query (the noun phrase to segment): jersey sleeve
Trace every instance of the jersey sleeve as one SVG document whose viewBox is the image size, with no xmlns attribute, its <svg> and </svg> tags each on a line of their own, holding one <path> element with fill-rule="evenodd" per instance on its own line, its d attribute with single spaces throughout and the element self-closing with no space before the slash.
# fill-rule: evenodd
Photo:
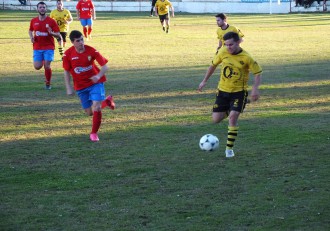
<svg viewBox="0 0 330 231">
<path fill-rule="evenodd" d="M 108 60 L 103 56 L 96 50 L 95 51 L 95 59 L 101 67 L 102 66 L 103 66 L 108 63 Z"/>
<path fill-rule="evenodd" d="M 79 1 L 76 6 L 76 9 L 79 10 L 80 8 L 81 2 Z"/>
<path fill-rule="evenodd" d="M 65 11 L 67 15 L 66 19 L 65 17 L 66 20 L 72 18 L 71 12 L 70 11 L 66 9 Z"/>
<path fill-rule="evenodd" d="M 223 47 L 222 48 L 221 47 L 215 55 L 212 61 L 212 65 L 214 66 L 218 66 L 222 61 L 222 55 L 221 55 L 223 52 L 222 53 L 223 49 L 227 49 Z"/>
<path fill-rule="evenodd" d="M 239 28 L 237 28 L 237 32 L 240 38 L 243 38 L 244 36 L 244 35 Z"/>
<path fill-rule="evenodd" d="M 72 69 L 69 57 L 69 55 L 70 57 L 69 52 L 65 52 L 63 56 L 63 61 L 62 65 L 64 70 L 69 71 Z"/>
<path fill-rule="evenodd" d="M 253 59 L 251 57 L 250 61 L 250 65 L 249 65 L 250 67 L 249 68 L 250 70 L 254 75 L 262 73 L 262 69 L 260 65 Z"/>
<path fill-rule="evenodd" d="M 51 27 L 54 33 L 55 32 L 60 32 L 60 31 L 59 27 L 57 23 L 54 19 L 50 18 L 50 19 L 52 22 L 52 26 Z"/>
<path fill-rule="evenodd" d="M 33 24 L 34 19 L 33 18 L 30 22 L 29 30 L 32 31 L 34 31 Z"/>
</svg>

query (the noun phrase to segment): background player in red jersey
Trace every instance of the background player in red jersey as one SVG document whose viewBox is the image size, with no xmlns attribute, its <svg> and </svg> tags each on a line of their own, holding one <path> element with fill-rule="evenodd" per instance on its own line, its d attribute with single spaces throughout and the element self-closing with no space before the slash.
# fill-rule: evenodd
<svg viewBox="0 0 330 231">
<path fill-rule="evenodd" d="M 35 70 L 40 70 L 44 66 L 45 73 L 45 77 L 46 89 L 51 89 L 51 80 L 52 74 L 51 63 L 54 59 L 54 53 L 55 45 L 53 36 L 61 39 L 60 30 L 55 20 L 51 18 L 46 15 L 47 8 L 45 2 L 39 2 L 37 5 L 37 10 L 39 14 L 38 17 L 33 18 L 30 22 L 29 32 L 28 32 L 30 39 L 33 44 L 33 62 Z"/>
<path fill-rule="evenodd" d="M 92 1 L 93 0 L 81 0 L 77 3 L 76 7 L 77 13 L 77 18 L 81 23 L 81 24 L 83 27 L 83 32 L 86 39 L 89 40 L 91 39 L 92 26 L 93 22 L 96 18 L 96 14 L 94 5 Z"/>
<path fill-rule="evenodd" d="M 113 101 L 112 96 L 105 97 L 104 83 L 106 80 L 105 74 L 109 68 L 107 67 L 108 60 L 101 55 L 97 50 L 90 46 L 84 45 L 84 39 L 82 33 L 79 31 L 75 30 L 70 33 L 69 37 L 73 45 L 64 53 L 63 60 L 63 64 L 66 89 L 68 95 L 73 95 L 73 90 L 70 81 L 70 75 L 72 76 L 75 89 L 80 99 L 83 108 L 88 115 L 93 116 L 92 123 L 92 130 L 90 134 L 90 139 L 94 142 L 99 141 L 98 135 L 97 133 L 101 125 L 102 113 L 101 109 L 108 106 L 113 110 L 115 108 L 115 104 Z M 95 59 L 101 67 L 99 70 L 95 63 Z"/>
</svg>

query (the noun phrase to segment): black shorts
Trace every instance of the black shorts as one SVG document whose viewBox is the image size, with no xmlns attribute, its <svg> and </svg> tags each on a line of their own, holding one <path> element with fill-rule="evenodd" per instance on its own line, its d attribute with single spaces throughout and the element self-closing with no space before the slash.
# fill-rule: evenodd
<svg viewBox="0 0 330 231">
<path fill-rule="evenodd" d="M 169 14 L 164 14 L 166 15 L 159 15 L 160 22 L 164 22 L 162 21 L 167 20 L 169 19 Z"/>
<path fill-rule="evenodd" d="M 215 103 L 213 106 L 213 112 L 224 112 L 234 110 L 232 111 L 237 111 L 242 113 L 246 105 L 247 101 L 248 92 L 244 90 L 239 92 L 229 93 L 218 90 L 216 97 Z"/>
<path fill-rule="evenodd" d="M 158 0 L 152 0 L 152 6 L 156 6 L 155 5 L 157 1 Z"/>
<path fill-rule="evenodd" d="M 62 36 L 63 42 L 66 42 L 67 32 L 60 32 L 61 36 Z M 58 42 L 62 39 L 59 38 L 56 38 Z"/>
</svg>

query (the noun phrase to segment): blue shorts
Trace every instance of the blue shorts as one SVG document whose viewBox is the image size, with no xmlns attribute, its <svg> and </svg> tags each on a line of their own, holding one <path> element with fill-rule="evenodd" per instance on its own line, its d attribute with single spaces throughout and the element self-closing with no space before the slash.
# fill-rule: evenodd
<svg viewBox="0 0 330 231">
<path fill-rule="evenodd" d="M 92 26 L 93 23 L 91 18 L 87 19 L 80 19 L 81 24 L 83 27 L 88 26 Z"/>
<path fill-rule="evenodd" d="M 105 98 L 105 93 L 104 84 L 102 83 L 98 83 L 88 87 L 77 91 L 77 94 L 80 99 L 83 109 L 86 109 L 91 107 L 92 105 L 92 101 L 103 101 Z"/>
<path fill-rule="evenodd" d="M 53 61 L 54 59 L 54 50 L 34 50 L 33 53 L 33 61 Z"/>
</svg>

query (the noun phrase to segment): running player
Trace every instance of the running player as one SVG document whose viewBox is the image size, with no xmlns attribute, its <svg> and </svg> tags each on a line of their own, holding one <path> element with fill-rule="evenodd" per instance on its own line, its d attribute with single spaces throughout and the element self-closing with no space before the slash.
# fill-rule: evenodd
<svg viewBox="0 0 330 231">
<path fill-rule="evenodd" d="M 174 16 L 174 9 L 171 2 L 168 0 L 158 0 L 155 5 L 155 16 L 159 16 L 160 22 L 162 26 L 163 31 L 167 30 L 166 31 L 167 34 L 169 31 L 170 20 L 169 11 L 170 8 L 171 12 L 173 18 Z M 166 24 L 166 30 L 165 27 L 165 22 Z"/>
<path fill-rule="evenodd" d="M 61 40 L 60 30 L 55 20 L 51 18 L 46 15 L 47 9 L 47 5 L 43 2 L 39 2 L 37 5 L 37 10 L 39 15 L 31 20 L 28 34 L 33 45 L 33 64 L 35 69 L 39 70 L 44 66 L 45 73 L 45 77 L 46 89 L 49 90 L 51 89 L 51 80 L 52 74 L 51 63 L 54 59 L 54 54 L 55 44 L 53 36 Z"/>
<path fill-rule="evenodd" d="M 106 80 L 105 74 L 109 68 L 107 67 L 108 60 L 101 55 L 97 50 L 90 46 L 84 45 L 84 39 L 82 33 L 79 31 L 73 30 L 69 36 L 73 46 L 66 50 L 63 57 L 63 64 L 66 90 L 68 95 L 72 95 L 73 91 L 71 84 L 70 77 L 72 76 L 75 89 L 80 99 L 83 108 L 88 116 L 92 116 L 92 129 L 90 135 L 90 140 L 94 142 L 99 141 L 98 132 L 101 124 L 102 114 L 101 109 L 108 106 L 112 110 L 116 107 L 111 95 L 106 98 L 105 97 L 104 83 Z M 99 70 L 95 63 L 95 59 L 101 67 Z"/>
<path fill-rule="evenodd" d="M 96 14 L 94 5 L 92 1 L 93 0 L 79 0 L 79 1 L 76 6 L 77 14 L 77 18 L 81 23 L 81 24 L 83 27 L 83 33 L 85 37 L 88 40 L 92 39 L 91 38 L 91 34 L 92 30 L 93 20 L 96 20 Z"/>
<path fill-rule="evenodd" d="M 61 0 L 57 0 L 57 9 L 52 10 L 50 16 L 52 18 L 56 21 L 60 29 L 60 32 L 62 39 L 57 39 L 59 45 L 58 49 L 61 56 L 62 58 L 63 54 L 63 47 L 65 47 L 67 34 L 69 30 L 69 25 L 73 20 L 71 13 L 71 12 L 63 7 L 63 1 Z"/>
<path fill-rule="evenodd" d="M 225 46 L 219 50 L 215 56 L 202 81 L 199 85 L 198 90 L 202 91 L 208 80 L 214 72 L 217 66 L 221 63 L 221 69 L 220 80 L 218 84 L 218 90 L 213 108 L 212 118 L 214 123 L 219 123 L 228 116 L 229 118 L 228 132 L 226 149 L 225 153 L 227 157 L 233 157 L 234 155 L 233 146 L 238 133 L 238 120 L 239 116 L 243 111 L 247 102 L 248 91 L 247 93 L 249 74 L 250 70 L 254 75 L 254 82 L 251 93 L 251 100 L 255 101 L 259 99 L 259 86 L 261 82 L 261 77 L 262 69 L 254 59 L 244 50 L 240 46 L 241 41 L 238 34 L 234 32 L 228 32 L 223 36 Z"/>
<path fill-rule="evenodd" d="M 237 27 L 229 25 L 227 22 L 227 17 L 225 14 L 221 13 L 214 16 L 216 17 L 216 21 L 219 28 L 217 30 L 217 34 L 219 41 L 219 43 L 217 49 L 218 51 L 224 44 L 223 36 L 228 32 L 234 32 L 238 34 L 241 39 L 245 36 L 244 35 Z"/>
</svg>

